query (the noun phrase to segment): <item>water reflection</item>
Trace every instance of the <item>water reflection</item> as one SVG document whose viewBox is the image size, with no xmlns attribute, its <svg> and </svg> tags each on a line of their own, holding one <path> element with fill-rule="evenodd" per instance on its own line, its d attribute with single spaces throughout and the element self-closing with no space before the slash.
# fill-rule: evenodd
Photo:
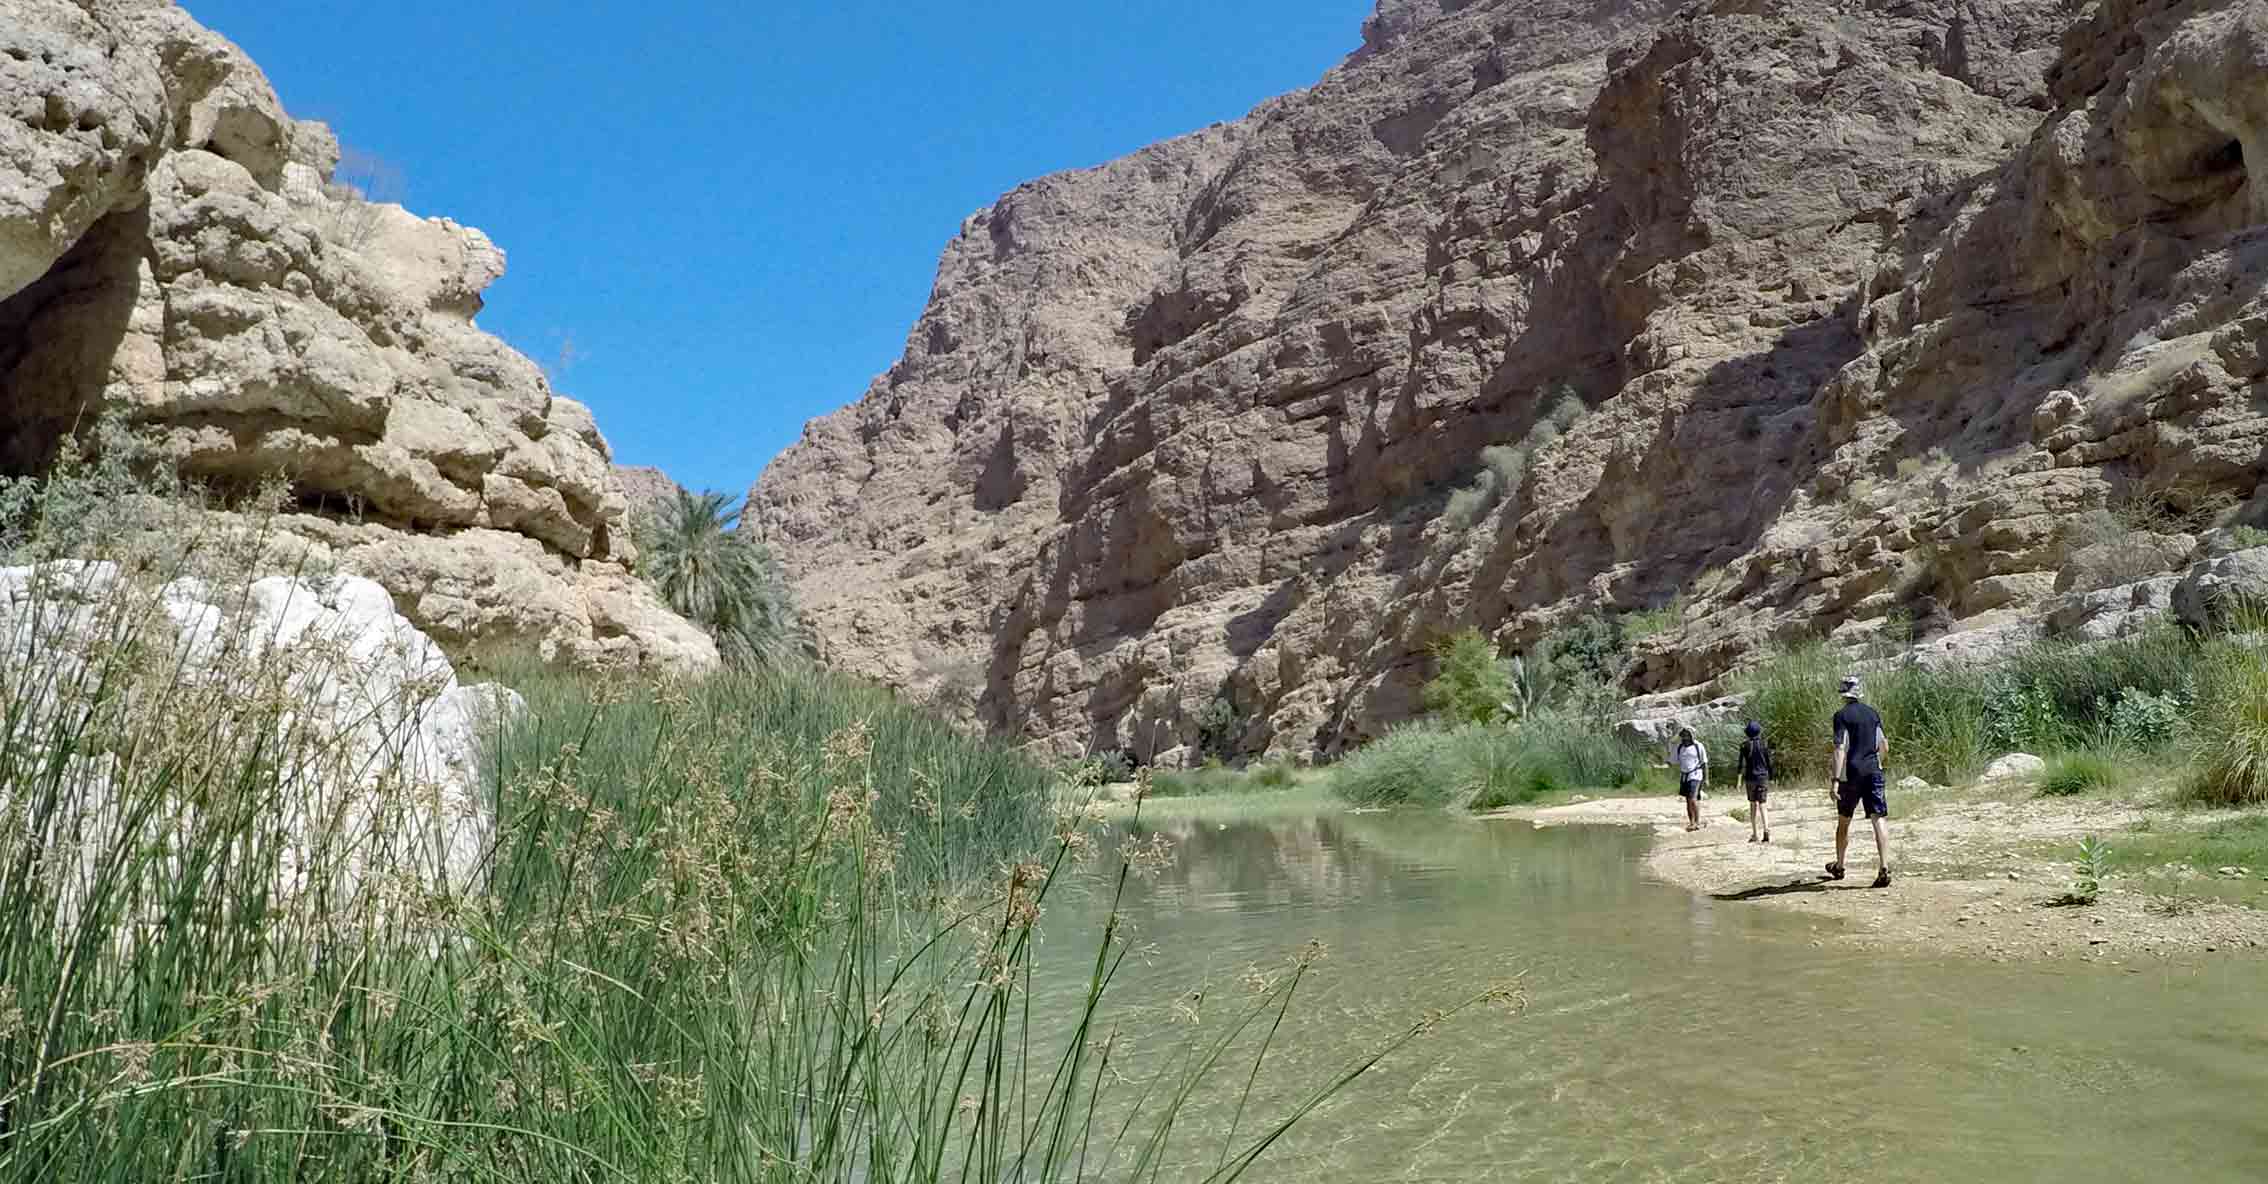
<svg viewBox="0 0 2268 1184">
<path fill-rule="evenodd" d="M 1156 877 L 1131 887 L 1126 911 L 1151 949 L 1121 974 L 1119 1022 L 1166 1025 L 1165 1000 L 1227 988 L 1246 966 L 1275 964 L 1313 938 L 1333 951 L 1286 1026 L 1260 1101 L 1292 1100 L 1414 1014 L 1517 976 L 1531 1001 L 1523 1018 L 1475 1017 L 1421 1043 L 1318 1115 L 1249 1177 L 1266 1180 L 1782 1180 L 1829 1171 L 1878 1180 L 2263 1180 L 2268 1172 L 2268 969 L 2257 958 L 2154 967 L 2147 973 L 2080 965 L 2007 966 L 1876 955 L 1828 942 L 1824 923 L 1647 883 L 1638 870 L 1645 840 L 1623 830 L 1550 830 L 1400 813 L 1240 821 L 1150 820 L 1140 831 L 1170 836 L 1176 856 Z M 1068 896 L 1047 924 L 1058 938 L 1089 930 L 1104 905 Z M 1055 990 L 1074 991 L 1077 959 L 1065 959 Z"/>
</svg>

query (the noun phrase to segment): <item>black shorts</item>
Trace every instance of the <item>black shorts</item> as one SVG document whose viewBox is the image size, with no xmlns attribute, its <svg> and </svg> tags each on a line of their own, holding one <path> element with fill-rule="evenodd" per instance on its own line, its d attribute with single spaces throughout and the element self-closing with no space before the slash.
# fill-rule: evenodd
<svg viewBox="0 0 2268 1184">
<path fill-rule="evenodd" d="M 1701 790 L 1702 782 L 1700 778 L 1682 779 L 1679 791 L 1679 796 L 1689 798 L 1697 796 Z"/>
<path fill-rule="evenodd" d="M 1746 789 L 1747 799 L 1750 803 L 1761 804 L 1766 802 L 1768 797 L 1768 785 L 1765 781 L 1752 780 L 1747 782 Z"/>
<path fill-rule="evenodd" d="M 1837 801 L 1839 816 L 1847 819 L 1853 816 L 1861 802 L 1865 804 L 1866 818 L 1887 818 L 1888 813 L 1885 790 L 1886 782 L 1885 775 L 1878 771 L 1872 774 L 1844 780 L 1838 784 Z"/>
</svg>

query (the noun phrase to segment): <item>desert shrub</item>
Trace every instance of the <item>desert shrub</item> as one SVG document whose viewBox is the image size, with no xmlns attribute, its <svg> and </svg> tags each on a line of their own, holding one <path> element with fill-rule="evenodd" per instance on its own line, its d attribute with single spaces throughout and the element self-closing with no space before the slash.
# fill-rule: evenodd
<svg viewBox="0 0 2268 1184">
<path fill-rule="evenodd" d="M 1086 763 L 1092 774 L 1092 779 L 1100 785 L 1127 781 L 1133 778 L 1135 771 L 1134 762 L 1124 750 L 1112 749 L 1090 756 Z"/>
<path fill-rule="evenodd" d="M 1234 755 L 1243 730 L 1244 716 L 1232 698 L 1225 694 L 1217 695 L 1197 711 L 1195 720 L 1198 730 L 1198 748 L 1206 760 L 1216 764 Z"/>
<path fill-rule="evenodd" d="M 2217 806 L 2252 806 L 2268 804 L 2268 653 L 2244 636 L 2216 638 L 2203 645 L 2198 660 L 2194 734 L 2196 746 L 2185 794 L 2194 800 Z"/>
<path fill-rule="evenodd" d="M 2038 735 L 2032 742 L 2045 746 L 2089 742 L 2110 724 L 2098 715 L 2098 705 L 2114 704 L 2128 692 L 2182 698 L 2190 685 L 2198 644 L 2178 625 L 2168 620 L 2127 638 L 2092 644 L 2048 642 L 2018 652 L 2001 668 L 2007 682 L 2041 700 L 2024 706 Z"/>
<path fill-rule="evenodd" d="M 2053 695 L 2046 687 L 2005 676 L 1990 680 L 1986 713 L 1986 742 L 1997 751 L 2037 751 L 2061 747 L 2073 734 L 2067 720 L 2058 710 Z"/>
<path fill-rule="evenodd" d="M 1493 445 L 1481 450 L 1481 468 L 1471 481 L 1453 492 L 1443 513 L 1451 528 L 1459 533 L 1469 529 L 1489 512 L 1519 496 L 1534 456 L 1558 440 L 1588 410 L 1571 388 L 1563 384 L 1554 390 L 1558 400 L 1545 415 L 1536 421 L 1518 443 Z"/>
<path fill-rule="evenodd" d="M 2240 524 L 2230 530 L 2230 539 L 2234 546 L 2241 549 L 2268 547 L 2268 530 L 2248 524 Z"/>
<path fill-rule="evenodd" d="M 1428 711 L 1454 721 L 1484 723 L 1504 717 L 1504 704 L 1513 700 L 1520 694 L 1511 665 L 1499 656 L 1492 642 L 1477 629 L 1467 628 L 1442 639 L 1433 647 L 1439 666 L 1438 674 L 1422 689 L 1422 702 Z"/>
<path fill-rule="evenodd" d="M 1621 633 L 1628 642 L 1634 644 L 1672 629 L 1681 622 L 1687 607 L 1685 594 L 1681 591 L 1668 602 L 1653 609 L 1625 614 L 1620 620 Z"/>
<path fill-rule="evenodd" d="M 2124 687 L 2115 700 L 2098 700 L 2096 711 L 2097 717 L 2106 720 L 2110 736 L 2114 741 L 2131 748 L 2145 750 L 2161 748 L 2171 743 L 2183 724 L 2186 706 L 2179 697 L 2169 694 L 2155 694 L 2132 687 Z"/>
<path fill-rule="evenodd" d="M 2046 770 L 2040 785 L 2041 795 L 2055 797 L 2069 797 L 2111 788 L 2117 784 L 2120 770 L 2114 757 L 2099 750 L 2080 749 L 2058 754 L 2048 759 Z"/>
<path fill-rule="evenodd" d="M 1495 474 L 1485 470 L 1473 483 L 1455 490 L 1448 501 L 1444 516 L 1452 529 L 1461 532 L 1471 528 L 1496 504 L 1497 490 Z"/>
<path fill-rule="evenodd" d="M 350 146 L 342 146 L 339 162 L 322 187 L 327 203 L 321 227 L 332 241 L 357 250 L 367 246 L 385 220 L 384 206 L 403 202 L 408 194 L 405 176 L 397 166 L 373 154 Z"/>
<path fill-rule="evenodd" d="M 679 489 L 638 523 L 641 572 L 668 608 L 708 631 L 726 660 L 741 665 L 779 665 L 802 655 L 806 646 L 786 580 L 770 552 L 748 531 L 737 529 L 745 506 L 735 507 L 727 495 L 713 491 L 696 494 Z"/>
<path fill-rule="evenodd" d="M 1272 759 L 1252 767 L 1247 773 L 1249 780 L 1261 789 L 1278 790 L 1290 788 L 1297 780 L 1297 771 L 1288 760 Z"/>
<path fill-rule="evenodd" d="M 1525 482 L 1529 452 L 1526 448 L 1514 445 L 1497 445 L 1483 449 L 1481 455 L 1484 467 L 1494 478 L 1494 486 L 1500 492 L 1518 491 Z"/>
<path fill-rule="evenodd" d="M 1595 688 L 1611 689 L 1620 682 L 1628 659 L 1627 636 L 1620 621 L 1595 612 L 1586 614 L 1547 635 L 1536 648 L 1547 658 L 1561 684 L 1580 693 Z"/>
</svg>

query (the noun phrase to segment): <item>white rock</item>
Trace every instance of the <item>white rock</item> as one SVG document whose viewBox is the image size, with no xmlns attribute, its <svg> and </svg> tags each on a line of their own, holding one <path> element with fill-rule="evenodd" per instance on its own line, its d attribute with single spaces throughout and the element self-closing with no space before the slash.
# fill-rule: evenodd
<svg viewBox="0 0 2268 1184">
<path fill-rule="evenodd" d="M 2046 769 L 2046 762 L 2040 757 L 2025 753 L 2013 753 L 1991 762 L 1980 780 L 1987 782 L 2011 780 L 2040 776 Z"/>
<path fill-rule="evenodd" d="M 225 593 L 194 579 L 177 580 L 142 600 L 109 564 L 54 563 L 40 568 L 0 568 L 0 635 L 14 661 L 34 663 L 30 686 L 68 685 L 49 675 L 100 664 L 102 651 L 121 633 L 152 642 L 148 630 L 173 631 L 173 680 L 223 680 L 249 697 L 279 693 L 286 706 L 278 714 L 255 708 L 244 718 L 275 722 L 281 755 L 274 781 L 256 787 L 279 811 L 273 906 L 320 900 L 325 914 L 349 914 L 366 891 L 394 892 L 413 884 L 423 892 L 461 895 L 478 892 L 495 828 L 479 757 L 482 739 L 525 704 L 508 688 L 461 685 L 439 645 L 397 613 L 383 586 L 354 576 L 318 581 L 273 576 Z M 74 758 L 63 774 L 71 807 L 49 818 L 49 845 L 79 851 L 75 877 L 60 889 L 66 924 L 97 877 L 105 842 L 64 842 L 69 833 L 118 834 L 128 815 L 150 805 L 118 800 L 113 758 Z M 208 802 L 188 797 L 164 803 L 140 823 L 142 840 L 171 857 L 189 841 Z M 56 690 L 13 717 L 20 749 L 47 743 L 53 725 L 87 706 L 72 694 Z M 163 693 L 163 675 L 155 690 L 129 681 L 123 693 Z"/>
</svg>

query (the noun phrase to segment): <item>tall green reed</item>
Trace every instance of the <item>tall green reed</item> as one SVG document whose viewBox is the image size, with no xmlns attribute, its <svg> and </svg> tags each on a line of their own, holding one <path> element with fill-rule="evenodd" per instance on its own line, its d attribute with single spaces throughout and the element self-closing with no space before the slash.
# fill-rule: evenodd
<svg viewBox="0 0 2268 1184">
<path fill-rule="evenodd" d="M 1130 947 L 1115 906 L 1096 937 L 1083 992 L 1039 998 L 1034 934 L 1055 885 L 1090 875 L 1098 837 L 1085 816 L 1051 817 L 1043 775 L 1009 751 L 967 740 L 865 688 L 809 670 L 678 683 L 530 677 L 527 715 L 490 720 L 482 767 L 499 834 L 472 884 L 441 877 L 413 832 L 366 822 L 420 810 L 432 788 L 383 769 L 304 709 L 307 687 L 359 675 L 337 650 L 226 651 L 189 664 L 156 587 L 175 574 L 244 575 L 274 549 L 232 537 L 121 565 L 130 576 L 107 590 L 52 588 L 40 604 L 74 615 L 68 643 L 18 637 L 0 681 L 0 1181 L 969 1181 L 1236 1177 L 1312 1107 L 1441 1019 L 1416 1021 L 1279 1114 L 1246 1118 L 1274 1030 L 1310 968 L 1302 960 L 1222 1024 L 1137 1067 L 1107 994 Z M 1191 1150 L 1185 1111 L 1233 1106 L 1229 1133 L 1214 1149 Z M 308 785 L 354 784 L 368 809 L 309 809 Z M 1113 900 L 1163 852 L 1136 849 L 1106 881 Z"/>
</svg>

